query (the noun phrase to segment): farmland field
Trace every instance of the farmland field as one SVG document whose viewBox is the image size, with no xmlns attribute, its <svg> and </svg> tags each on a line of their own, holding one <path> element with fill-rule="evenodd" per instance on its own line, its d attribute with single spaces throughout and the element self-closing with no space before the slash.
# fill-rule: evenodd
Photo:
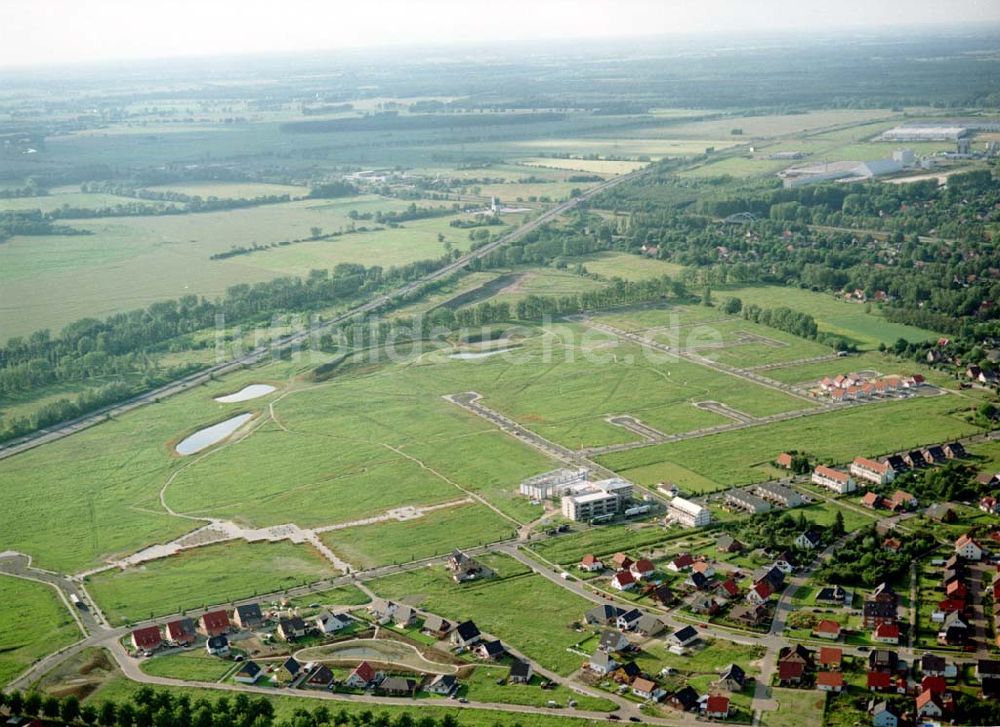
<svg viewBox="0 0 1000 727">
<path fill-rule="evenodd" d="M 822 461 L 846 462 L 857 456 L 874 456 L 965 436 L 976 432 L 977 428 L 951 413 L 959 404 L 951 395 L 874 404 L 680 442 L 664 444 L 600 457 L 600 463 L 646 486 L 664 479 L 672 479 L 684 488 L 702 491 L 758 481 L 770 477 L 757 468 L 770 462 L 779 452 L 795 449 L 806 452 Z M 706 488 L 702 481 L 689 481 L 671 467 L 681 466 L 716 484 L 716 488 Z"/>
<path fill-rule="evenodd" d="M 62 647 L 73 643 L 83 637 L 67 606 L 49 585 L 8 576 L 0 574 L 0 686 L 5 685 L 26 669 L 37 659 Z"/>
<path fill-rule="evenodd" d="M 590 607 L 590 603 L 537 575 L 524 575 L 457 585 L 443 567 L 437 566 L 378 579 L 370 583 L 373 590 L 382 597 L 405 601 L 437 614 L 454 619 L 473 619 L 480 629 L 516 646 L 521 651 L 545 667 L 565 675 L 579 667 L 580 657 L 565 650 L 580 639 L 580 635 L 568 627 Z"/>
<path fill-rule="evenodd" d="M 90 577 L 87 584 L 87 589 L 112 623 L 119 624 L 217 604 L 294 587 L 336 574 L 332 566 L 309 546 L 292 544 L 285 541 L 274 543 L 247 543 L 242 540 L 188 550 L 166 559 L 149 562 L 137 568 L 108 570 Z"/>
</svg>

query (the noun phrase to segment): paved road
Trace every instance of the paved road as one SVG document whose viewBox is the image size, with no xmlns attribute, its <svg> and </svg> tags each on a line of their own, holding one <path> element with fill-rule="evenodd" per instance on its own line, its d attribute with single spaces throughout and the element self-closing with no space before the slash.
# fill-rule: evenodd
<svg viewBox="0 0 1000 727">
<path fill-rule="evenodd" d="M 229 361 L 219 363 L 206 369 L 120 403 L 108 406 L 81 417 L 48 427 L 0 445 L 0 459 L 12 456 L 49 442 L 55 441 L 132 410 L 188 390 L 234 370 L 260 362 L 275 352 L 291 348 L 309 340 L 322 331 L 342 323 L 355 316 L 376 311 L 432 282 L 446 277 L 463 268 L 473 260 L 485 257 L 497 249 L 530 233 L 553 219 L 612 187 L 648 173 L 652 167 L 646 167 L 608 180 L 567 201 L 555 206 L 498 239 L 460 257 L 453 262 L 417 280 L 380 295 L 365 303 L 345 311 L 307 330 L 285 336 Z"/>
</svg>

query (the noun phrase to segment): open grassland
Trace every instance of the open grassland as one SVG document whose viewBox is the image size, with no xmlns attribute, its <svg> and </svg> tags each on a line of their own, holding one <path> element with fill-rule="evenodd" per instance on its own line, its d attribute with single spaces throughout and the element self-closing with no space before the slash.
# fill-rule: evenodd
<svg viewBox="0 0 1000 727">
<path fill-rule="evenodd" d="M 6 684 L 30 666 L 35 660 L 82 638 L 80 631 L 66 605 L 51 586 L 8 576 L 0 575 L 0 687 Z"/>
<path fill-rule="evenodd" d="M 146 674 L 153 676 L 174 678 L 189 681 L 216 682 L 220 680 L 235 666 L 232 661 L 213 656 L 207 655 L 203 649 L 187 651 L 181 651 L 159 656 L 140 662 L 140 669 Z"/>
<path fill-rule="evenodd" d="M 102 193 L 85 193 L 74 187 L 52 189 L 48 195 L 0 199 L 0 213 L 18 211 L 40 210 L 45 213 L 51 212 L 66 206 L 91 210 L 102 209 L 130 203 L 139 203 L 155 207 L 164 207 L 170 203 L 119 196 Z M 69 220 L 62 223 L 71 226 L 76 226 L 76 221 Z"/>
<path fill-rule="evenodd" d="M 785 135 L 820 132 L 835 126 L 854 126 L 882 119 L 902 118 L 900 114 L 894 114 L 883 109 L 859 110 L 836 110 L 832 109 L 790 114 L 773 114 L 754 116 L 730 116 L 720 119 L 698 120 L 683 120 L 679 122 L 666 124 L 661 127 L 662 133 L 678 138 L 730 138 L 736 141 L 749 141 L 755 138 L 772 138 Z M 742 135 L 731 135 L 732 129 L 742 129 Z M 637 133 L 646 133 L 649 129 L 643 128 Z"/>
<path fill-rule="evenodd" d="M 459 695 L 474 701 L 546 707 L 551 699 L 564 708 L 570 700 L 575 700 L 577 709 L 596 711 L 614 711 L 617 705 L 609 700 L 580 694 L 563 686 L 547 689 L 541 689 L 543 679 L 535 675 L 530 684 L 497 683 L 498 680 L 505 679 L 509 670 L 505 667 L 477 666 L 469 676 L 461 679 L 462 686 L 458 690 Z"/>
<path fill-rule="evenodd" d="M 647 257 L 620 252 L 602 252 L 590 255 L 572 259 L 572 263 L 581 262 L 588 271 L 608 278 L 617 277 L 628 280 L 640 280 L 659 277 L 665 275 L 677 278 L 685 268 L 681 265 Z"/>
<path fill-rule="evenodd" d="M 813 316 L 821 331 L 827 331 L 847 337 L 862 348 L 876 348 L 879 342 L 890 345 L 901 337 L 911 341 L 920 341 L 939 337 L 935 332 L 906 325 L 889 322 L 873 307 L 871 313 L 866 313 L 864 305 L 842 301 L 832 295 L 791 287 L 761 285 L 749 287 L 720 289 L 714 292 L 715 298 L 739 297 L 744 305 L 756 304 L 762 307 L 773 308 L 784 306 Z"/>
<path fill-rule="evenodd" d="M 398 720 L 403 713 L 417 719 L 426 716 L 440 720 L 447 715 L 454 719 L 459 727 L 480 727 L 487 724 L 502 727 L 591 727 L 606 723 L 553 714 L 507 713 L 499 711 L 436 706 L 436 700 L 424 700 L 416 702 L 401 699 L 399 705 L 374 705 L 344 701 L 329 702 L 311 698 L 305 693 L 301 696 L 289 696 L 286 692 L 267 696 L 268 700 L 274 707 L 276 721 L 292 719 L 296 710 L 303 709 L 311 712 L 320 706 L 325 706 L 332 714 L 339 714 L 343 710 L 345 714 L 359 716 L 364 713 L 383 715 L 390 721 Z M 101 688 L 88 698 L 87 702 L 99 706 L 104 700 L 120 702 L 130 700 L 143 685 L 120 677 L 108 680 Z M 227 694 L 214 689 L 193 687 L 166 687 L 175 698 L 186 696 L 193 702 L 203 698 L 213 702 Z"/>
<path fill-rule="evenodd" d="M 347 234 L 330 239 L 304 242 L 214 261 L 208 258 L 231 249 L 311 237 L 313 226 L 328 234 L 349 228 L 349 211 L 369 212 L 403 210 L 410 202 L 368 196 L 348 199 L 303 201 L 226 211 L 176 215 L 106 218 L 73 222 L 73 226 L 92 232 L 82 236 L 15 236 L 0 246 L 0 328 L 8 335 L 25 334 L 42 327 L 56 328 L 85 316 L 98 317 L 189 294 L 217 297 L 234 284 L 258 282 L 283 275 L 306 275 L 313 268 L 331 268 L 342 261 L 387 267 L 443 255 L 438 233 L 462 250 L 468 238 L 449 226 L 452 216 L 411 221 L 397 228 Z M 357 226 L 377 227 L 373 222 L 360 221 Z"/>
<path fill-rule="evenodd" d="M 679 465 L 716 484 L 718 488 L 767 479 L 760 467 L 772 461 L 780 452 L 795 449 L 806 452 L 822 461 L 845 462 L 856 456 L 875 456 L 965 436 L 976 432 L 977 428 L 954 415 L 953 410 L 966 406 L 951 396 L 933 396 L 861 406 L 840 411 L 683 441 L 607 455 L 599 458 L 600 463 L 641 484 L 651 485 L 666 478 L 675 481 L 687 490 L 705 491 L 704 481 L 687 481 L 675 467 Z"/>
<path fill-rule="evenodd" d="M 257 197 L 287 195 L 293 198 L 306 196 L 310 190 L 304 186 L 248 182 L 190 182 L 182 183 L 176 182 L 168 184 L 150 187 L 152 191 L 174 192 L 194 196 L 199 196 L 205 199 L 214 197 L 221 199 L 251 199 Z"/>
<path fill-rule="evenodd" d="M 704 153 L 707 148 L 713 147 L 718 151 L 743 142 L 737 138 L 673 138 L 668 129 L 660 136 L 661 129 L 645 127 L 642 134 L 623 135 L 614 137 L 598 136 L 513 140 L 505 143 L 502 148 L 505 153 L 522 157 L 526 155 L 536 156 L 540 154 L 560 154 L 612 156 L 634 158 L 644 155 L 655 161 L 668 156 L 692 156 Z M 466 146 L 467 151 L 485 152 L 497 150 L 497 144 L 471 144 Z"/>
<path fill-rule="evenodd" d="M 760 724 L 764 727 L 819 727 L 823 724 L 826 696 L 825 692 L 809 689 L 804 690 L 781 688 L 771 688 L 771 696 L 778 704 L 778 710 L 763 712 Z"/>
<path fill-rule="evenodd" d="M 382 578 L 368 584 L 382 597 L 405 601 L 437 614 L 453 619 L 473 619 L 480 629 L 512 645 L 545 667 L 566 675 L 578 668 L 582 658 L 565 650 L 580 640 L 580 635 L 569 626 L 590 607 L 589 602 L 574 595 L 538 575 L 524 575 L 456 585 L 444 567 L 438 566 Z"/>
<path fill-rule="evenodd" d="M 521 160 L 522 164 L 532 167 L 545 167 L 596 174 L 615 175 L 627 173 L 646 166 L 647 162 L 635 161 L 626 161 L 599 159 L 553 158 L 536 157 Z"/>
<path fill-rule="evenodd" d="M 329 531 L 321 535 L 322 541 L 341 558 L 357 568 L 368 568 L 389 563 L 404 562 L 447 553 L 456 548 L 464 548 L 516 536 L 516 527 L 481 504 L 460 506 L 433 511 L 418 518 L 401 522 L 394 521 Z"/>
<path fill-rule="evenodd" d="M 309 546 L 297 545 L 284 541 L 273 543 L 247 543 L 243 541 L 234 541 L 185 551 L 169 558 L 149 562 L 140 567 L 105 571 L 88 578 L 87 589 L 112 623 L 119 624 L 221 603 L 294 587 L 334 575 L 333 567 Z"/>
</svg>

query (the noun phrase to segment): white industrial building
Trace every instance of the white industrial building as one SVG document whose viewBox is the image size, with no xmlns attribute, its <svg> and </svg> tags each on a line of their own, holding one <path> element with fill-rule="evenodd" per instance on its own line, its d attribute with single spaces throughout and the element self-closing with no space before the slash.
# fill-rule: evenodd
<svg viewBox="0 0 1000 727">
<path fill-rule="evenodd" d="M 575 487 L 586 483 L 589 472 L 587 468 L 570 469 L 562 468 L 534 476 L 521 482 L 519 490 L 521 494 L 535 500 L 543 500 L 562 496 Z"/>
<path fill-rule="evenodd" d="M 783 180 L 784 188 L 791 188 L 826 182 L 858 182 L 896 173 L 904 169 L 904 163 L 895 159 L 882 159 L 867 161 L 847 161 L 825 162 L 788 168 L 777 174 Z"/>
<path fill-rule="evenodd" d="M 589 521 L 594 519 L 607 518 L 623 510 L 632 497 L 633 485 L 629 482 L 620 478 L 611 478 L 595 482 L 579 482 L 565 490 L 561 500 L 561 510 L 564 517 L 577 521 Z"/>
<path fill-rule="evenodd" d="M 711 520 L 711 516 L 708 509 L 698 504 L 680 497 L 674 497 L 671 501 L 668 508 L 668 520 L 675 522 L 685 527 L 701 527 L 710 524 Z"/>
</svg>

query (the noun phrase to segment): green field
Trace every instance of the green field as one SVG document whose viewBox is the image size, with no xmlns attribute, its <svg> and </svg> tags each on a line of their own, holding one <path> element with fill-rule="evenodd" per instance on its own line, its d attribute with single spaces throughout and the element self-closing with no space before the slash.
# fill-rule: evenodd
<svg viewBox="0 0 1000 727">
<path fill-rule="evenodd" d="M 437 236 L 442 233 L 459 250 L 469 243 L 467 237 L 449 226 L 452 216 L 410 221 L 395 229 L 354 233 L 326 240 L 311 241 L 213 261 L 209 256 L 238 247 L 311 237 L 312 226 L 329 233 L 347 229 L 351 222 L 347 213 L 403 210 L 410 202 L 370 196 L 333 200 L 310 200 L 225 211 L 190 214 L 71 221 L 73 226 L 90 231 L 91 235 L 13 237 L 0 246 L 0 284 L 5 290 L 0 310 L 0 328 L 8 335 L 25 334 L 43 326 L 55 329 L 85 316 L 98 317 L 189 294 L 219 297 L 230 285 L 268 280 L 283 275 L 306 275 L 312 268 L 331 268 L 342 261 L 388 267 L 441 256 L 445 251 Z M 361 220 L 355 224 L 375 229 L 375 222 Z M 424 207 L 442 203 L 421 202 Z"/>
<path fill-rule="evenodd" d="M 761 725 L 765 727 L 818 727 L 822 726 L 826 697 L 826 693 L 809 689 L 802 690 L 781 688 L 771 688 L 772 698 L 778 702 L 778 709 L 774 711 L 767 711 L 762 713 Z"/>
<path fill-rule="evenodd" d="M 0 575 L 0 686 L 5 685 L 24 671 L 36 660 L 83 637 L 67 606 L 52 587 L 46 584 Z"/>
<path fill-rule="evenodd" d="M 593 554 L 602 557 L 610 556 L 619 551 L 634 554 L 639 550 L 644 550 L 653 545 L 677 536 L 664 532 L 659 526 L 613 526 L 593 528 L 577 533 L 552 538 L 531 545 L 531 549 L 545 560 L 565 566 L 577 565 L 584 555 Z"/>
<path fill-rule="evenodd" d="M 140 669 L 145 673 L 152 676 L 173 678 L 191 681 L 211 682 L 220 681 L 234 666 L 234 662 L 217 657 L 208 655 L 201 648 L 188 651 L 182 651 L 153 657 L 140 662 Z"/>
<path fill-rule="evenodd" d="M 902 401 L 886 402 L 682 441 L 601 456 L 600 463 L 641 484 L 652 485 L 664 479 L 676 481 L 682 488 L 701 492 L 770 478 L 758 468 L 769 463 L 780 451 L 793 450 L 805 451 L 823 461 L 846 462 L 857 456 L 874 456 L 961 437 L 974 433 L 977 428 L 951 413 L 966 405 L 950 396 L 936 396 Z M 685 478 L 677 466 L 683 467 L 704 479 Z M 706 488 L 705 479 L 716 484 L 716 488 Z"/>
<path fill-rule="evenodd" d="M 575 700 L 577 709 L 596 711 L 613 711 L 618 707 L 610 700 L 582 695 L 563 686 L 558 686 L 553 689 L 541 689 L 542 679 L 535 675 L 530 684 L 523 685 L 509 683 L 498 685 L 496 681 L 507 677 L 507 667 L 490 667 L 484 666 L 475 668 L 469 676 L 461 679 L 462 687 L 458 689 L 458 694 L 473 701 L 524 705 L 540 707 L 548 706 L 550 700 L 557 702 L 562 707 L 566 707 L 569 700 Z"/>
<path fill-rule="evenodd" d="M 473 619 L 480 629 L 507 642 L 548 669 L 567 676 L 580 666 L 581 657 L 565 650 L 580 640 L 580 635 L 569 627 L 592 605 L 538 575 L 524 575 L 456 585 L 444 567 L 435 566 L 371 581 L 370 587 L 382 597 L 405 601 L 437 614 L 454 619 Z"/>
<path fill-rule="evenodd" d="M 616 252 L 604 252 L 572 259 L 574 263 L 578 262 L 583 264 L 589 272 L 610 278 L 619 277 L 628 280 L 639 280 L 667 275 L 673 277 L 678 277 L 684 270 L 683 266 L 677 264 L 638 255 Z"/>
<path fill-rule="evenodd" d="M 792 287 L 764 286 L 719 289 L 713 292 L 717 298 L 739 297 L 744 305 L 753 304 L 769 308 L 784 306 L 814 316 L 820 330 L 842 335 L 853 341 L 861 348 L 873 349 L 881 342 L 891 346 L 899 337 L 912 341 L 920 341 L 937 338 L 939 334 L 932 331 L 886 321 L 879 313 L 878 308 L 872 308 L 872 313 L 866 313 L 864 304 L 846 302 L 830 295 Z"/>
<path fill-rule="evenodd" d="M 292 544 L 287 541 L 248 544 L 242 540 L 185 551 L 171 557 L 124 570 L 114 569 L 91 576 L 87 582 L 87 589 L 112 623 L 120 624 L 222 603 L 295 587 L 334 575 L 334 568 L 309 546 Z"/>
<path fill-rule="evenodd" d="M 513 524 L 482 505 L 474 504 L 433 511 L 419 518 L 402 522 L 394 521 L 330 531 L 322 534 L 321 539 L 337 555 L 357 568 L 367 568 L 385 564 L 410 561 L 450 552 L 456 548 L 464 548 L 516 536 L 516 529 Z"/>
</svg>

